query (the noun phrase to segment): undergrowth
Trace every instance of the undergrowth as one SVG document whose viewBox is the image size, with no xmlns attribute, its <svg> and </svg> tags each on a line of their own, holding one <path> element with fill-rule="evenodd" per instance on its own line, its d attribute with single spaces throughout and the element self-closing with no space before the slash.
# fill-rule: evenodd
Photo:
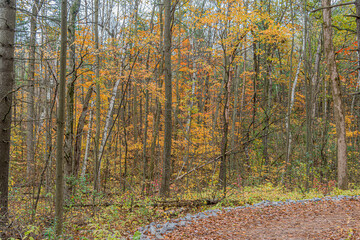
<svg viewBox="0 0 360 240">
<path fill-rule="evenodd" d="M 94 206 L 93 196 L 87 191 L 78 190 L 76 196 L 69 200 L 65 215 L 66 221 L 64 226 L 65 230 L 65 234 L 64 239 L 117 239 L 128 236 L 133 236 L 137 229 L 152 222 L 162 222 L 167 221 L 173 218 L 178 218 L 187 214 L 218 208 L 240 206 L 247 204 L 254 204 L 264 200 L 275 201 L 284 201 L 288 199 L 298 200 L 318 197 L 342 195 L 360 195 L 360 188 L 353 186 L 351 190 L 344 191 L 334 187 L 330 188 L 314 187 L 307 191 L 303 191 L 298 189 L 290 191 L 283 187 L 277 186 L 268 183 L 260 186 L 239 188 L 237 187 L 228 187 L 226 198 L 223 198 L 222 192 L 214 188 L 207 188 L 200 192 L 196 191 L 179 194 L 165 201 L 187 201 L 191 204 L 181 207 L 154 207 L 153 204 L 162 200 L 158 196 L 146 197 L 142 197 L 133 193 L 119 194 L 114 190 L 105 195 L 101 194 L 96 196 L 96 201 Z M 54 239 L 53 219 L 53 208 L 46 207 L 52 200 L 47 198 L 41 198 L 35 218 L 31 221 L 30 217 L 32 212 L 29 209 L 30 207 L 25 198 L 12 199 L 11 209 L 12 235 L 13 239 Z M 192 206 L 190 201 L 199 200 L 204 200 L 203 206 Z M 212 205 L 204 205 L 208 199 L 218 203 Z M 33 222 L 30 224 L 24 224 L 28 222 Z"/>
</svg>

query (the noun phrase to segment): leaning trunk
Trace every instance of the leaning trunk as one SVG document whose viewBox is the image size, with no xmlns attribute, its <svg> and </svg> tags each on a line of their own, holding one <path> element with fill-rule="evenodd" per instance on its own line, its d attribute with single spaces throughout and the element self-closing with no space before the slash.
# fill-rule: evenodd
<svg viewBox="0 0 360 240">
<path fill-rule="evenodd" d="M 342 100 L 341 88 L 341 84 L 336 64 L 335 53 L 333 44 L 333 40 L 331 22 L 332 22 L 331 15 L 331 9 L 327 7 L 329 7 L 331 3 L 331 0 L 322 0 L 322 6 L 326 8 L 323 9 L 324 31 L 324 45 L 325 55 L 331 82 L 332 92 L 334 103 L 334 113 L 336 125 L 337 141 L 338 175 L 338 184 L 339 188 L 343 189 L 347 189 L 348 185 L 347 170 L 347 159 L 346 138 L 345 117 L 344 112 L 344 108 Z"/>
</svg>

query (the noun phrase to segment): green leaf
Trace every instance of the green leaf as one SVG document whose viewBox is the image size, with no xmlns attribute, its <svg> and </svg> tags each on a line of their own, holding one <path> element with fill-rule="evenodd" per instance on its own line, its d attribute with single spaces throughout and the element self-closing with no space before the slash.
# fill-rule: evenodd
<svg viewBox="0 0 360 240">
<path fill-rule="evenodd" d="M 141 233 L 138 231 L 136 231 L 133 236 L 133 240 L 139 240 L 141 236 Z"/>
</svg>

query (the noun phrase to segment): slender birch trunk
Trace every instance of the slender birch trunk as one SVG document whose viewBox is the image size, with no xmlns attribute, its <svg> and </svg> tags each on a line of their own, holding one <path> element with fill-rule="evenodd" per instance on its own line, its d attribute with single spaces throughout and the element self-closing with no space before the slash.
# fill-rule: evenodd
<svg viewBox="0 0 360 240">
<path fill-rule="evenodd" d="M 113 118 L 113 113 L 114 109 L 115 101 L 117 94 L 119 85 L 122 78 L 119 78 L 116 82 L 113 88 L 108 111 L 106 116 L 105 125 L 103 132 L 102 139 L 98 155 L 97 162 L 98 167 L 97 165 L 96 173 L 97 179 L 94 180 L 98 182 L 98 184 L 100 184 L 100 172 L 102 159 L 106 145 L 108 138 L 111 133 L 110 130 Z M 100 185 L 97 186 L 100 188 Z"/>
<path fill-rule="evenodd" d="M 92 102 L 90 108 L 91 108 L 89 116 L 89 125 L 86 140 L 86 144 L 83 163 L 82 167 L 81 178 L 81 179 L 85 179 L 85 177 L 87 166 L 89 154 L 91 141 L 92 128 L 93 122 L 93 112 L 92 107 L 93 109 L 94 102 Z"/>
</svg>

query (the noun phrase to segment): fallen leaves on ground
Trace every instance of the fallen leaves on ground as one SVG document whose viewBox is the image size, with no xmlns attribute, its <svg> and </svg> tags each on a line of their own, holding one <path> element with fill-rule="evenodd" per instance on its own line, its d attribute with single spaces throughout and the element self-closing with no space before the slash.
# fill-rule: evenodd
<svg viewBox="0 0 360 240">
<path fill-rule="evenodd" d="M 282 239 L 291 239 L 295 240 L 306 239 L 350 239 L 360 239 L 360 198 L 357 199 L 334 201 L 329 200 L 316 202 L 298 203 L 288 205 L 261 207 L 263 208 L 250 208 L 238 209 L 228 212 L 223 212 L 217 216 L 199 220 L 189 225 L 179 228 L 165 236 L 165 239 L 242 239 L 269 239 L 273 240 Z"/>
</svg>

